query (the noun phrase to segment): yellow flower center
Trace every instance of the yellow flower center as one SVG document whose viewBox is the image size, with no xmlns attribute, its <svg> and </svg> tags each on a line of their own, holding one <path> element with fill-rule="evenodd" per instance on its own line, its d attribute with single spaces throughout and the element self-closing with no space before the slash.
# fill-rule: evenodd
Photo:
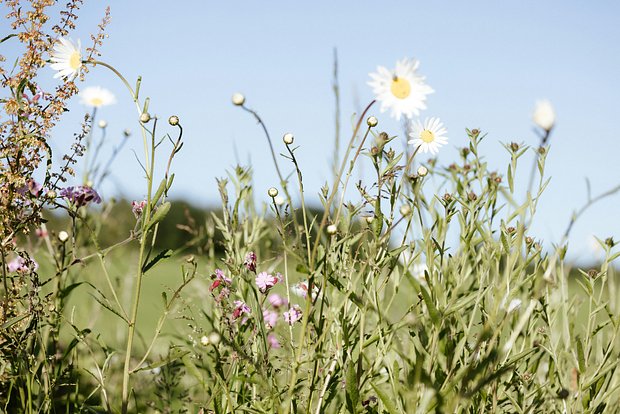
<svg viewBox="0 0 620 414">
<path fill-rule="evenodd" d="M 407 98 L 410 94 L 411 90 L 411 86 L 408 80 L 395 76 L 394 77 L 391 84 L 391 92 L 396 98 L 403 99 Z"/>
<path fill-rule="evenodd" d="M 74 51 L 69 58 L 69 64 L 70 68 L 74 70 L 78 70 L 81 66 L 82 62 L 81 61 L 81 55 L 78 51 Z"/>
<path fill-rule="evenodd" d="M 92 106 L 97 107 L 101 106 L 103 104 L 103 100 L 101 98 L 97 97 L 89 99 Z"/>
<path fill-rule="evenodd" d="M 434 141 L 435 140 L 435 136 L 433 132 L 429 130 L 425 129 L 427 130 L 423 130 L 420 135 L 420 139 L 426 143 L 430 143 Z"/>
</svg>

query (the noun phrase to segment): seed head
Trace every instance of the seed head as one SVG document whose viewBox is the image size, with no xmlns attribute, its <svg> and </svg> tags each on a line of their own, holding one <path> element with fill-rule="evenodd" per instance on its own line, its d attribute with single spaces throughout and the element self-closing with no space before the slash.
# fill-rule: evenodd
<svg viewBox="0 0 620 414">
<path fill-rule="evenodd" d="M 274 187 L 272 187 L 268 189 L 268 195 L 273 198 L 275 198 L 278 194 L 278 190 Z"/>
<path fill-rule="evenodd" d="M 294 141 L 294 135 L 291 133 L 285 133 L 283 137 L 283 142 L 287 145 L 291 145 Z"/>
<path fill-rule="evenodd" d="M 148 123 L 151 119 L 151 117 L 149 113 L 147 112 L 145 112 L 140 115 L 140 122 L 143 123 Z"/>
<path fill-rule="evenodd" d="M 106 128 L 107 126 L 107 121 L 103 120 L 101 120 L 98 122 L 98 126 L 102 129 Z"/>
<path fill-rule="evenodd" d="M 513 152 L 514 152 L 518 151 L 520 146 L 519 145 L 519 144 L 515 142 L 511 142 L 510 147 Z"/>
<path fill-rule="evenodd" d="M 168 121 L 171 126 L 175 126 L 179 125 L 179 120 L 178 116 L 174 115 L 173 115 L 169 117 Z"/>
<path fill-rule="evenodd" d="M 63 243 L 67 241 L 69 237 L 69 234 L 65 231 L 60 231 L 58 234 L 58 239 Z"/>
<path fill-rule="evenodd" d="M 237 106 L 242 106 L 245 102 L 245 98 L 243 94 L 239 93 L 234 93 L 232 96 L 232 103 Z"/>
<path fill-rule="evenodd" d="M 377 126 L 378 122 L 377 118 L 373 116 L 371 116 L 367 118 L 367 125 L 372 128 L 373 127 Z"/>
</svg>

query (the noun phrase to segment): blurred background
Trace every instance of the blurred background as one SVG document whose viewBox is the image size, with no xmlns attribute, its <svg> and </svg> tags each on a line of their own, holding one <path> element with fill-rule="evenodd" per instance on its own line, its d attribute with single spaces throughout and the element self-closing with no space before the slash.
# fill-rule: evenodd
<svg viewBox="0 0 620 414">
<path fill-rule="evenodd" d="M 349 139 L 355 117 L 373 98 L 367 75 L 381 65 L 392 69 L 397 60 L 410 56 L 421 61 L 419 71 L 434 90 L 421 117 L 440 116 L 448 129 L 449 144 L 439 152 L 438 164 L 447 166 L 458 159 L 458 149 L 468 144 L 465 128 L 478 128 L 488 134 L 481 147 L 491 167 L 505 174 L 509 155 L 501 144 L 514 142 L 537 146 L 539 141 L 531 117 L 536 100 L 549 98 L 558 114 L 545 171 L 552 180 L 540 203 L 538 216 L 530 232 L 548 247 L 560 241 L 573 211 L 587 202 L 586 179 L 590 181 L 593 196 L 620 184 L 620 142 L 616 125 L 620 115 L 618 96 L 620 92 L 620 3 L 609 1 L 590 2 L 560 1 L 425 1 L 318 1 L 308 2 L 192 1 L 174 2 L 135 0 L 110 2 L 112 19 L 100 59 L 115 66 L 131 83 L 143 76 L 141 94 L 152 98 L 150 113 L 165 121 L 172 114 L 178 115 L 184 128 L 185 145 L 172 167 L 177 175 L 171 196 L 201 208 L 217 207 L 219 202 L 215 178 L 224 176 L 238 164 L 252 165 L 257 200 L 269 201 L 265 190 L 279 184 L 265 137 L 253 118 L 229 101 L 235 91 L 245 94 L 247 106 L 259 112 L 270 131 L 277 152 L 285 151 L 280 137 L 286 132 L 294 133 L 308 201 L 317 205 L 319 188 L 331 179 L 335 130 L 334 53 L 337 49 L 342 141 Z M 104 67 L 92 68 L 81 86 L 101 86 L 115 93 L 118 103 L 98 110 L 97 119 L 107 120 L 106 152 L 123 139 L 123 129 L 134 131 L 105 185 L 99 189 L 103 197 L 142 199 L 146 187 L 136 156 L 141 159 L 142 147 L 135 107 L 123 85 Z M 620 238 L 620 195 L 616 194 L 595 205 L 575 223 L 569 247 L 569 257 L 579 262 L 592 262 L 597 258 L 592 236 Z M 53 144 L 58 160 L 70 145 L 87 109 L 75 97 L 71 102 L 68 114 L 53 136 Z M 72 39 L 81 39 L 84 48 L 90 45 L 89 34 L 95 32 L 109 2 L 85 2 Z M 379 111 L 378 104 L 369 112 L 379 118 L 379 129 L 400 137 L 393 144 L 403 145 L 402 125 Z M 534 154 L 530 152 L 522 160 L 516 186 L 525 190 Z M 279 163 L 287 175 L 292 169 L 283 158 Z M 49 69 L 50 79 L 40 84 L 54 86 L 53 71 Z M 175 130 L 162 122 L 161 133 Z"/>
</svg>

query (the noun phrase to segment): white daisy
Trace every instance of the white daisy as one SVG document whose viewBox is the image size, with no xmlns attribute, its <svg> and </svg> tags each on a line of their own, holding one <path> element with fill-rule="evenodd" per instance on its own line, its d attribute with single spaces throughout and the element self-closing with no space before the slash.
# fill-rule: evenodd
<svg viewBox="0 0 620 414">
<path fill-rule="evenodd" d="M 54 78 L 62 77 L 72 81 L 79 73 L 81 66 L 82 68 L 81 41 L 77 40 L 77 48 L 70 40 L 60 37 L 54 46 L 53 50 L 50 55 L 51 64 L 51 68 L 58 71 L 54 76 Z"/>
<path fill-rule="evenodd" d="M 413 145 L 417 148 L 420 147 L 420 150 L 425 153 L 430 151 L 433 154 L 437 154 L 440 146 L 447 144 L 446 129 L 438 117 L 426 118 L 423 124 L 418 120 L 412 122 L 410 126 L 411 130 L 409 135 L 412 139 L 407 142 Z"/>
<path fill-rule="evenodd" d="M 536 105 L 532 117 L 534 123 L 546 131 L 550 131 L 555 123 L 555 111 L 549 100 L 541 100 L 536 102 Z"/>
<path fill-rule="evenodd" d="M 388 108 L 391 109 L 391 115 L 398 120 L 404 115 L 409 118 L 419 115 L 419 111 L 426 109 L 425 100 L 427 95 L 435 91 L 424 82 L 425 77 L 418 75 L 416 71 L 419 65 L 419 61 L 412 59 L 404 59 L 396 63 L 396 68 L 392 71 L 382 66 L 377 67 L 377 72 L 368 74 L 373 79 L 367 83 L 372 87 L 377 99 L 381 102 L 381 111 L 385 112 Z"/>
<path fill-rule="evenodd" d="M 92 86 L 84 89 L 79 93 L 80 99 L 80 103 L 84 105 L 96 108 L 103 106 L 114 104 L 116 103 L 116 99 L 114 95 L 108 90 L 99 86 Z"/>
</svg>

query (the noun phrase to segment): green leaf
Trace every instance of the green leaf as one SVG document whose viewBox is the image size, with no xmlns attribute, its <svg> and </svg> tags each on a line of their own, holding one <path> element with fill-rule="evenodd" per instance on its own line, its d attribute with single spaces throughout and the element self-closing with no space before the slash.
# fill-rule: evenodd
<svg viewBox="0 0 620 414">
<path fill-rule="evenodd" d="M 148 222 L 146 226 L 146 230 L 148 230 L 154 226 L 154 225 L 163 220 L 168 213 L 171 207 L 171 206 L 170 202 L 165 202 L 159 206 L 155 211 L 149 222 Z"/>
<path fill-rule="evenodd" d="M 148 263 L 144 266 L 143 265 L 142 273 L 145 273 L 152 268 L 161 261 L 166 259 L 172 256 L 173 251 L 170 249 L 166 249 L 162 251 Z"/>
<path fill-rule="evenodd" d="M 359 400 L 359 387 L 356 369 L 354 363 L 350 360 L 348 364 L 346 375 L 346 405 L 348 412 L 353 413 L 357 413 L 357 407 Z"/>
<path fill-rule="evenodd" d="M 152 202 L 151 208 L 154 209 L 161 197 L 163 193 L 166 189 L 167 184 L 165 179 L 162 179 L 158 188 L 155 194 L 152 198 L 151 204 Z"/>
<path fill-rule="evenodd" d="M 66 298 L 71 292 L 73 290 L 85 282 L 78 282 L 68 286 L 61 290 L 60 296 L 61 300 L 62 298 Z"/>
<path fill-rule="evenodd" d="M 370 384 L 382 402 L 385 408 L 389 414 L 395 414 L 399 413 L 399 411 L 395 404 L 393 399 L 391 398 L 377 386 L 371 382 Z"/>
<path fill-rule="evenodd" d="M 585 363 L 585 358 L 584 354 L 583 345 L 580 337 L 578 335 L 576 339 L 577 357 L 578 361 L 579 371 L 582 375 L 584 373 L 586 368 Z"/>
</svg>

